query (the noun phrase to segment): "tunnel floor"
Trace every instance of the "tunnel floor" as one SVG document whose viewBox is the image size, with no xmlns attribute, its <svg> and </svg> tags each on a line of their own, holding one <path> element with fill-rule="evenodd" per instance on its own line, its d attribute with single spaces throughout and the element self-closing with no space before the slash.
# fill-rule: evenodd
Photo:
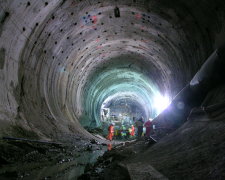
<svg viewBox="0 0 225 180">
<path fill-rule="evenodd" d="M 67 143 L 57 143 L 37 141 L 15 140 L 9 139 L 5 139 L 0 141 L 0 163 L 1 161 L 0 170 L 0 179 L 75 179 L 84 172 L 85 167 L 92 163 L 107 150 L 107 145 L 103 143 L 98 142 L 93 139 L 91 141 L 86 139 L 76 137 L 73 142 Z"/>
</svg>

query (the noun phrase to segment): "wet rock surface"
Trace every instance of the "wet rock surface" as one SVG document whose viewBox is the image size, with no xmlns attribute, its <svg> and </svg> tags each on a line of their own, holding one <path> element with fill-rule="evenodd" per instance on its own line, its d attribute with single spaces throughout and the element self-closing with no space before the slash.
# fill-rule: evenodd
<svg viewBox="0 0 225 180">
<path fill-rule="evenodd" d="M 147 142 L 142 139 L 138 141 L 134 140 L 130 142 L 124 142 L 120 144 L 114 146 L 111 151 L 109 151 L 105 152 L 103 156 L 99 157 L 96 163 L 92 165 L 88 164 L 85 168 L 85 173 L 81 175 L 78 179 L 80 180 L 84 180 L 94 179 L 99 180 L 103 179 L 116 180 L 127 180 L 131 179 L 130 175 L 126 166 L 122 163 L 121 164 L 122 161 L 130 158 L 134 158 L 138 153 L 141 153 L 147 149 L 152 145 L 151 143 Z"/>
<path fill-rule="evenodd" d="M 6 139 L 0 141 L 0 179 L 76 179 L 79 175 L 83 173 L 86 165 L 94 163 L 98 156 L 102 155 L 106 149 L 106 146 L 96 140 L 88 140 L 76 137 L 76 141 L 72 143 L 51 143 L 47 142 L 45 143 L 37 141 L 6 140 Z"/>
</svg>

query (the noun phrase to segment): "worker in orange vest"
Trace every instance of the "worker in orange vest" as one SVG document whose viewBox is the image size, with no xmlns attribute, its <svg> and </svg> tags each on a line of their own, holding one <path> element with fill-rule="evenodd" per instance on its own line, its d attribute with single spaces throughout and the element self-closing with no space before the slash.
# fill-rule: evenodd
<svg viewBox="0 0 225 180">
<path fill-rule="evenodd" d="M 135 129 L 133 125 L 131 127 L 131 131 L 130 135 L 133 137 L 135 134 Z"/>
<path fill-rule="evenodd" d="M 115 125 L 111 124 L 110 125 L 108 128 L 108 134 L 107 139 L 111 141 L 112 141 L 114 134 L 114 126 Z"/>
</svg>

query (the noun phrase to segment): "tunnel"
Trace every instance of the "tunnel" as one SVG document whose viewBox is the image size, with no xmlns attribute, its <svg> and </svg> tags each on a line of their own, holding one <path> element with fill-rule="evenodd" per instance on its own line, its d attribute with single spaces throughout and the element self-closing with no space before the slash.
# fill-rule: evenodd
<svg viewBox="0 0 225 180">
<path fill-rule="evenodd" d="M 112 122 L 106 119 L 104 112 L 110 108 L 110 116 L 122 116 L 123 109 L 132 114 L 129 119 L 144 117 L 144 119 L 156 118 L 166 109 L 176 96 L 192 79 L 213 52 L 225 43 L 225 2 L 221 0 L 201 0 L 197 1 L 169 0 L 42 0 L 0 0 L 0 113 L 1 159 L 2 166 L 1 177 L 8 179 L 17 177 L 24 178 L 35 177 L 34 173 L 30 175 L 21 175 L 22 170 L 15 171 L 9 170 L 10 164 L 16 164 L 19 153 L 26 155 L 30 146 L 24 143 L 34 143 L 35 140 L 43 142 L 59 142 L 51 145 L 59 146 L 63 143 L 76 144 L 79 140 L 80 146 L 85 145 L 92 152 L 87 142 L 107 144 L 104 133 L 96 136 L 95 130 L 107 132 L 108 125 Z M 206 94 L 197 107 L 213 105 L 224 101 L 224 84 L 216 83 Z M 170 179 L 191 179 L 189 175 L 185 177 L 173 166 L 164 168 L 172 168 L 173 176 L 153 161 L 152 165 Z M 215 170 L 210 174 L 195 176 L 194 179 L 216 179 L 225 177 L 222 165 L 218 165 L 219 171 Z M 183 122 L 176 128 L 177 138 L 184 130 L 179 135 L 179 128 L 186 120 L 187 116 Z M 165 144 L 171 142 L 164 139 L 171 137 L 166 133 L 168 137 L 161 139 Z M 220 135 L 224 133 L 224 124 L 220 124 L 222 129 Z M 192 106 L 187 115 L 195 112 Z M 35 179 L 42 179 L 46 176 L 40 175 Z M 8 158 L 14 153 L 14 161 Z M 212 165 L 208 162 L 208 169 L 213 169 Z M 159 144 L 153 147 L 164 148 Z M 224 157 L 220 163 L 225 164 Z M 22 138 L 22 145 L 18 145 Z M 194 123 L 189 128 L 195 127 Z M 32 145 L 35 150 L 37 145 Z M 167 155 L 171 152 L 163 152 Z M 205 162 L 204 157 L 201 163 Z M 185 173 L 190 174 L 191 170 Z M 220 147 L 224 147 L 224 143 Z"/>
</svg>

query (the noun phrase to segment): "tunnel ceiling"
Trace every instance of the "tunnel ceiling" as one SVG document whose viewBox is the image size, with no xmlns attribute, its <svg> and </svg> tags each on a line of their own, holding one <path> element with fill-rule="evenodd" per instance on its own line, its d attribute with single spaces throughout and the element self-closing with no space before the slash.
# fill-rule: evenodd
<svg viewBox="0 0 225 180">
<path fill-rule="evenodd" d="M 73 131 L 80 127 L 78 121 L 83 125 L 99 125 L 99 115 L 101 106 L 107 99 L 127 96 L 132 100 L 137 101 L 145 108 L 149 107 L 148 113 L 151 117 L 152 107 L 152 97 L 157 94 L 166 95 L 172 98 L 189 81 L 215 47 L 219 44 L 224 28 L 224 4 L 222 0 L 195 1 L 175 0 L 171 1 L 161 0 L 132 0 L 128 1 L 120 0 L 114 1 L 102 0 L 54 0 L 50 1 L 1 0 L 0 5 L 0 18 L 1 22 L 0 31 L 0 62 L 1 80 L 5 85 L 1 91 L 1 105 L 10 115 L 8 119 L 17 118 L 20 123 L 26 122 L 28 127 L 47 135 L 46 130 L 51 129 L 53 134 L 56 130 L 65 131 Z M 115 14 L 115 7 L 119 11 L 120 15 Z"/>
</svg>

